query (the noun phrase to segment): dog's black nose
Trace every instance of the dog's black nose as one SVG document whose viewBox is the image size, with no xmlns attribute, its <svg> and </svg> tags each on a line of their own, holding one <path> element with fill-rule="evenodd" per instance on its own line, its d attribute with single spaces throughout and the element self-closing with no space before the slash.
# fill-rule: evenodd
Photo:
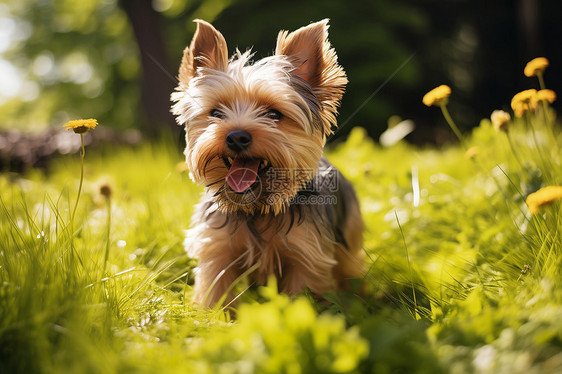
<svg viewBox="0 0 562 374">
<path fill-rule="evenodd" d="M 250 145 L 252 141 L 252 135 L 246 131 L 240 130 L 235 130 L 230 132 L 229 132 L 226 138 L 226 145 L 232 150 L 236 152 L 240 152 L 247 149 Z"/>
</svg>

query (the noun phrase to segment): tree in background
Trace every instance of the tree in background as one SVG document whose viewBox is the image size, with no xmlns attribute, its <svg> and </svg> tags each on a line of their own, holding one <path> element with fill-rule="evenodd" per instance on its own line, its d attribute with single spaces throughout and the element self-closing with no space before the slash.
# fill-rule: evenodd
<svg viewBox="0 0 562 374">
<path fill-rule="evenodd" d="M 93 117 L 114 128 L 124 128 L 138 123 L 139 95 L 136 83 L 140 68 L 136 44 L 124 13 L 119 11 L 116 4 L 110 1 L 89 0 L 78 2 L 61 0 L 57 1 L 19 0 L 0 5 L 0 16 L 7 27 L 2 32 L 9 41 L 1 56 L 5 60 L 10 61 L 18 70 L 11 71 L 4 69 L 3 74 L 10 73 L 17 76 L 12 82 L 13 90 L 1 98 L 0 123 L 2 127 L 34 130 L 57 126 L 72 118 Z"/>
<path fill-rule="evenodd" d="M 441 82 L 452 86 L 457 97 L 451 108 L 464 128 L 477 125 L 479 119 L 499 107 L 515 92 L 529 85 L 520 75 L 525 62 L 538 55 L 546 55 L 554 66 L 562 66 L 562 51 L 557 47 L 562 34 L 559 17 L 562 13 L 562 3 L 556 0 L 501 0 L 494 2 L 479 0 L 387 0 L 346 2 L 327 0 L 270 2 L 262 0 L 87 0 L 76 2 L 69 0 L 10 0 L 0 5 L 0 73 L 5 77 L 0 92 L 0 127 L 33 130 L 59 125 L 72 118 L 95 117 L 107 126 L 118 129 L 139 128 L 153 135 L 165 129 L 180 132 L 169 113 L 169 94 L 173 89 L 182 52 L 195 30 L 194 17 L 212 21 L 225 36 L 231 52 L 237 47 L 243 50 L 252 46 L 258 58 L 273 52 L 277 32 L 281 29 L 291 30 L 323 18 L 331 18 L 330 38 L 350 79 L 339 118 L 342 129 L 338 135 L 345 135 L 350 126 L 364 126 L 375 137 L 385 129 L 389 117 L 396 114 L 416 120 L 417 130 L 410 139 L 418 143 L 447 140 L 448 132 L 442 128 L 443 140 L 433 124 L 441 122 L 437 114 L 426 111 L 419 98 L 430 88 Z M 562 76 L 548 76 L 552 89 L 561 91 Z"/>
</svg>

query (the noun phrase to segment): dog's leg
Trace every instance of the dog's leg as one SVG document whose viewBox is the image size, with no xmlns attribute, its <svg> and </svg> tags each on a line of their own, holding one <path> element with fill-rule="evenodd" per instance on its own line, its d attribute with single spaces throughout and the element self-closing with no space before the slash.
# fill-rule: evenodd
<svg viewBox="0 0 562 374">
<path fill-rule="evenodd" d="M 213 308 L 224 295 L 226 299 L 223 304 L 227 303 L 232 299 L 232 295 L 227 295 L 232 284 L 241 273 L 238 264 L 239 254 L 230 234 L 230 226 L 221 223 L 221 217 L 213 215 L 203 220 L 204 214 L 196 214 L 194 222 L 199 222 L 189 229 L 184 243 L 188 256 L 199 259 L 196 271 L 193 301 L 198 304 Z"/>
<path fill-rule="evenodd" d="M 195 284 L 194 288 L 193 301 L 197 304 L 209 307 L 213 307 L 225 296 L 224 305 L 228 304 L 233 297 L 229 289 L 235 280 L 239 276 L 234 262 L 230 262 L 220 258 L 215 260 L 207 261 L 200 261 L 195 279 Z"/>
<path fill-rule="evenodd" d="M 345 241 L 345 245 L 339 242 L 336 247 L 335 255 L 338 265 L 334 267 L 334 276 L 340 289 L 350 290 L 350 279 L 361 279 L 365 276 L 364 261 L 364 252 L 362 247 L 363 243 L 363 229 L 364 225 L 361 217 L 357 200 L 353 199 L 347 207 L 348 213 L 343 229 L 343 234 Z"/>
<path fill-rule="evenodd" d="M 334 276 L 337 282 L 338 288 L 349 291 L 351 288 L 350 279 L 361 279 L 365 276 L 363 242 L 363 236 L 364 224 L 362 219 L 358 200 L 351 184 L 340 173 L 337 194 L 338 204 L 336 224 L 338 225 L 334 228 L 339 234 L 335 236 L 337 243 L 335 253 L 335 258 L 339 264 L 334 269 Z"/>
<path fill-rule="evenodd" d="M 305 223 L 293 228 L 288 235 L 286 248 L 282 249 L 283 259 L 283 272 L 281 286 L 281 290 L 286 293 L 291 295 L 301 292 L 306 288 L 310 289 L 314 294 L 321 295 L 334 289 L 334 281 L 332 270 L 336 263 L 330 249 L 333 248 L 333 242 L 325 240 L 327 236 L 322 235 L 314 228 L 310 224 Z"/>
</svg>

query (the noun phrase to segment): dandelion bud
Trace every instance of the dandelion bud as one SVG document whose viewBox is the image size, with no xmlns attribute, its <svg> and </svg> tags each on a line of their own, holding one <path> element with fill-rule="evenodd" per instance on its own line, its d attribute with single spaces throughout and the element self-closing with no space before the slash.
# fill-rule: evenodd
<svg viewBox="0 0 562 374">
<path fill-rule="evenodd" d="M 108 184 L 103 184 L 102 186 L 101 184 L 99 191 L 101 195 L 108 199 L 111 198 L 112 193 L 112 189 L 110 185 Z"/>
<path fill-rule="evenodd" d="M 510 114 L 502 110 L 494 110 L 491 115 L 491 120 L 493 124 L 496 131 L 502 131 L 507 132 L 509 123 L 511 119 L 511 118 Z"/>
</svg>

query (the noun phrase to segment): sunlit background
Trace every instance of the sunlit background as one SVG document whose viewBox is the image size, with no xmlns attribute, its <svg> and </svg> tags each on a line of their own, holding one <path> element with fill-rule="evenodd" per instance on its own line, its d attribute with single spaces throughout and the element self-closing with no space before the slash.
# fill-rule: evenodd
<svg viewBox="0 0 562 374">
<path fill-rule="evenodd" d="M 345 126 L 337 135 L 346 135 L 352 126 L 363 126 L 375 139 L 392 123 L 405 119 L 413 120 L 416 128 L 407 139 L 418 144 L 429 142 L 443 143 L 453 136 L 442 123 L 439 111 L 426 108 L 420 101 L 424 93 L 439 84 L 449 84 L 453 89 L 455 99 L 450 108 L 463 130 L 477 125 L 480 118 L 487 117 L 495 109 L 504 108 L 513 94 L 537 83 L 521 74 L 526 61 L 537 56 L 546 56 L 554 67 L 546 72 L 548 85 L 557 92 L 562 92 L 562 48 L 562 2 L 533 0 L 448 0 L 309 1 L 219 0 L 196 1 L 192 0 L 5 0 L 0 6 L 0 128 L 37 132 L 61 125 L 69 119 L 95 117 L 106 127 L 116 129 L 139 129 L 146 133 L 157 133 L 166 128 L 179 135 L 179 130 L 169 112 L 169 95 L 176 85 L 175 77 L 183 49 L 190 41 L 195 28 L 193 19 L 200 18 L 210 21 L 225 35 L 231 53 L 237 48 L 244 50 L 253 47 L 257 58 L 272 54 L 279 29 L 291 30 L 324 18 L 331 18 L 330 38 L 349 77 L 350 82 L 342 104 L 339 120 Z"/>
<path fill-rule="evenodd" d="M 562 373 L 562 142 L 560 120 L 546 100 L 533 109 L 529 91 L 518 99 L 525 116 L 493 123 L 487 119 L 494 109 L 508 109 L 514 93 L 539 86 L 537 77 L 525 78 L 523 68 L 532 57 L 546 56 L 551 64 L 544 72 L 546 86 L 562 96 L 562 0 L 373 0 L 369 1 L 151 0 L 0 0 L 0 373 L 433 373 Z M 170 114 L 170 96 L 183 49 L 193 37 L 195 17 L 210 21 L 225 35 L 230 51 L 254 47 L 256 59 L 272 53 L 279 29 L 291 30 L 330 17 L 330 38 L 351 80 L 341 106 L 338 135 L 325 154 L 355 188 L 365 226 L 362 290 L 293 296 L 277 295 L 278 285 L 257 288 L 249 268 L 232 285 L 236 301 L 229 309 L 196 307 L 192 299 L 197 260 L 186 255 L 183 240 L 203 187 L 191 182 L 181 149 L 181 131 Z M 447 112 L 422 104 L 422 96 L 440 84 L 452 88 Z M 324 208 L 294 208 L 289 230 L 306 230 L 307 211 L 321 218 Z M 83 135 L 63 129 L 67 120 L 95 117 L 100 125 Z M 243 270 L 225 247 L 226 278 Z M 231 217 L 218 230 L 232 224 L 237 235 L 245 231 L 241 217 Z M 293 271 L 278 252 L 277 274 Z M 287 251 L 301 252 L 305 249 L 287 239 Z M 445 100 L 446 87 L 431 100 Z M 254 252 L 268 243 L 254 242 Z M 286 231 L 273 229 L 282 241 Z M 560 99 L 552 104 L 560 113 Z"/>
</svg>

